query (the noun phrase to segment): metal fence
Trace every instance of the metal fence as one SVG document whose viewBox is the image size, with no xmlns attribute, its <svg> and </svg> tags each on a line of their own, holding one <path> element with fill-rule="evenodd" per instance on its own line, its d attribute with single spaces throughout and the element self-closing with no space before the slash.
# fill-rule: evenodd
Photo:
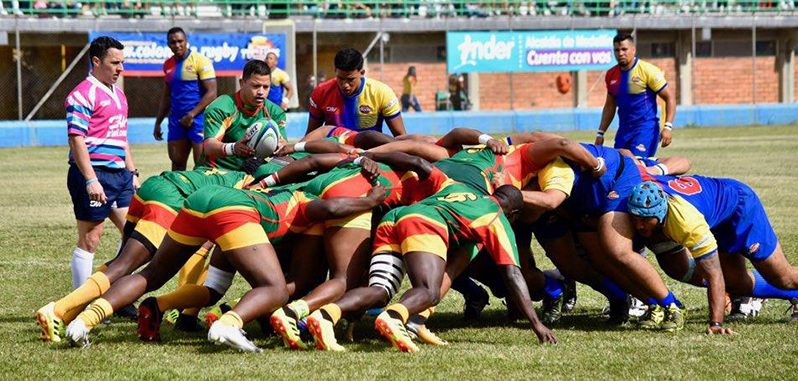
<svg viewBox="0 0 798 381">
<path fill-rule="evenodd" d="M 51 17 L 102 17 L 113 16 L 127 18 L 142 17 L 183 17 L 194 18 L 217 17 L 255 17 L 277 19 L 298 16 L 321 18 L 416 18 L 518 16 L 566 15 L 577 16 L 613 16 L 627 14 L 711 14 L 760 13 L 792 13 L 795 9 L 795 0 L 596 0 L 592 1 L 576 0 L 535 0 L 531 1 L 515 0 L 496 1 L 478 0 L 408 0 L 404 1 L 394 0 L 383 1 L 371 0 L 308 1 L 258 0 L 84 0 L 52 0 L 24 1 L 15 0 L 1 2 L 6 4 L 0 13 L 5 15 Z"/>
</svg>

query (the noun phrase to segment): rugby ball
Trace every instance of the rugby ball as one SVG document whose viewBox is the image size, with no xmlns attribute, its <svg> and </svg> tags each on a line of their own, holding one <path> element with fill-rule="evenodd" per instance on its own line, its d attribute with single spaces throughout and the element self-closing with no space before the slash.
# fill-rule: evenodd
<svg viewBox="0 0 798 381">
<path fill-rule="evenodd" d="M 279 140 L 279 131 L 277 123 L 270 119 L 261 119 L 252 124 L 248 129 L 246 133 L 248 138 L 247 145 L 255 150 L 255 156 L 262 159 L 264 158 L 271 157 L 277 148 Z"/>
</svg>

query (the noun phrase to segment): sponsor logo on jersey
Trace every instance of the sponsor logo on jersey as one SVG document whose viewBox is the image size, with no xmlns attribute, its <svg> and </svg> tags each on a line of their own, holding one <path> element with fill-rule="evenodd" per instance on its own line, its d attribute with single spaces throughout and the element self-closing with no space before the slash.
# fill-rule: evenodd
<svg viewBox="0 0 798 381">
<path fill-rule="evenodd" d="M 636 149 L 641 152 L 646 152 L 646 147 L 645 145 L 641 143 L 636 146 Z"/>
<path fill-rule="evenodd" d="M 607 198 L 611 200 L 614 200 L 619 198 L 621 196 L 615 191 L 611 191 L 607 194 Z"/>
<path fill-rule="evenodd" d="M 110 105 L 111 101 L 109 100 L 104 100 L 100 102 L 100 107 L 106 107 Z"/>
<path fill-rule="evenodd" d="M 359 111 L 364 114 L 368 114 L 372 112 L 372 108 L 370 106 L 366 105 L 362 105 L 359 107 Z"/>
<path fill-rule="evenodd" d="M 331 113 L 337 112 L 337 108 L 332 106 L 327 106 L 326 108 L 325 106 L 325 111 L 328 112 L 333 112 Z"/>
<path fill-rule="evenodd" d="M 758 242 L 753 244 L 748 248 L 748 254 L 754 254 L 759 251 L 760 245 Z"/>
<path fill-rule="evenodd" d="M 631 79 L 632 82 L 637 83 L 641 82 L 641 78 L 637 76 L 633 76 Z"/>
</svg>

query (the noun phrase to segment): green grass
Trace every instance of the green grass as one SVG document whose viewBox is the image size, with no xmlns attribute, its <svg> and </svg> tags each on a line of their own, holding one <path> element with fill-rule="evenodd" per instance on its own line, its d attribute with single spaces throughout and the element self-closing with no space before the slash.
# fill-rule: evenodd
<svg viewBox="0 0 798 381">
<path fill-rule="evenodd" d="M 163 345 L 144 345 L 135 336 L 135 323 L 116 320 L 111 325 L 99 327 L 92 333 L 93 347 L 82 350 L 40 343 L 32 314 L 37 308 L 70 292 L 69 259 L 76 240 L 70 200 L 66 188 L 66 147 L 0 149 L 0 299 L 3 303 L 0 315 L 0 379 L 177 379 L 372 379 L 394 377 L 410 379 L 588 379 L 722 379 L 796 379 L 798 348 L 795 339 L 798 325 L 784 323 L 787 301 L 769 300 L 756 321 L 727 324 L 739 333 L 732 337 L 710 337 L 702 334 L 707 316 L 705 291 L 666 278 L 666 282 L 691 310 L 684 330 L 674 334 L 645 332 L 633 329 L 606 329 L 599 312 L 605 302 L 594 292 L 580 285 L 578 307 L 553 328 L 561 341 L 557 346 L 539 346 L 532 332 L 522 324 L 508 326 L 502 322 L 504 307 L 494 298 L 480 323 L 473 327 L 461 321 L 462 298 L 454 293 L 445 298 L 429 326 L 452 344 L 442 348 L 423 346 L 420 353 L 408 355 L 395 352 L 377 337 L 368 318 L 356 331 L 357 343 L 346 345 L 349 353 L 292 352 L 282 349 L 276 339 L 259 339 L 255 342 L 266 350 L 260 354 L 243 354 L 209 344 L 203 335 L 175 333 L 165 326 Z M 741 179 L 758 191 L 790 261 L 798 264 L 798 225 L 796 200 L 798 196 L 798 126 L 675 130 L 673 146 L 660 154 L 690 156 L 695 173 Z M 136 161 L 144 176 L 156 174 L 168 165 L 164 145 L 133 146 Z M 95 263 L 111 258 L 119 235 L 109 224 Z M 238 279 L 229 296 L 239 296 L 247 287 Z M 552 267 L 536 246 L 537 262 L 544 268 Z M 567 134 L 580 140 L 592 140 L 592 133 Z M 246 327 L 254 336 L 260 332 L 256 325 Z M 171 290 L 175 283 L 169 283 L 164 290 Z"/>
</svg>

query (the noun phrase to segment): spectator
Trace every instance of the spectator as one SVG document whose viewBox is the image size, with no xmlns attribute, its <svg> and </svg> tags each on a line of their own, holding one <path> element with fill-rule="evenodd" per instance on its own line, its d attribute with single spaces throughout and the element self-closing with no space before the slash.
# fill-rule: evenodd
<svg viewBox="0 0 798 381">
<path fill-rule="evenodd" d="M 458 111 L 462 111 L 470 109 L 470 103 L 468 100 L 465 83 L 465 79 L 463 75 L 452 74 L 449 78 L 449 84 L 450 102 L 453 110 Z"/>
<path fill-rule="evenodd" d="M 401 96 L 402 112 L 407 112 L 411 106 L 416 112 L 421 112 L 421 108 L 418 100 L 416 94 L 417 75 L 415 66 L 410 66 L 407 73 L 403 79 L 403 91 Z"/>
</svg>

